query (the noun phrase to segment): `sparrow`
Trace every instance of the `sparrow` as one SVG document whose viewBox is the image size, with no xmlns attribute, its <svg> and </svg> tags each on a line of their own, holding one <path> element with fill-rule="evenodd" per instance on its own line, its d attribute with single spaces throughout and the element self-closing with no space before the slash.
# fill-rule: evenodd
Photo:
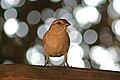
<svg viewBox="0 0 120 80">
<path fill-rule="evenodd" d="M 67 62 L 67 54 L 69 49 L 70 43 L 70 39 L 68 34 L 66 30 L 67 30 L 67 27 L 71 24 L 65 19 L 55 19 L 57 20 L 53 21 L 50 27 L 46 32 L 43 37 L 43 46 L 45 53 L 45 58 L 46 56 L 45 61 L 45 67 L 49 62 L 49 57 L 59 57 L 64 55 L 64 67 L 66 63 L 68 67 L 69 66 Z"/>
</svg>

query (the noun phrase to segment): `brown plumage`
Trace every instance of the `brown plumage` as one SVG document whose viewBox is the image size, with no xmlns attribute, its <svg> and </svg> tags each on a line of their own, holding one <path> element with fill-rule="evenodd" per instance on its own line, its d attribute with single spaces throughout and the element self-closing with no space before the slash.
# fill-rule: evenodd
<svg viewBox="0 0 120 80">
<path fill-rule="evenodd" d="M 70 43 L 69 35 L 68 34 L 66 30 L 67 28 L 70 24 L 66 19 L 58 19 L 54 21 L 53 22 L 50 27 L 48 31 L 47 31 L 43 37 L 43 40 L 44 48 L 46 56 L 46 60 L 45 65 L 47 65 L 49 61 L 49 56 L 52 57 L 58 57 L 64 55 L 64 64 L 65 62 L 68 66 L 67 59 L 67 54 L 69 49 Z"/>
</svg>

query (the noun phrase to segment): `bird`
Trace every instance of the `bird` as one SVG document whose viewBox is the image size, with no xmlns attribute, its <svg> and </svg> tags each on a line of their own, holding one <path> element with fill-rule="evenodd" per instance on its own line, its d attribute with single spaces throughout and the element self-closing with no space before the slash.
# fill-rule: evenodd
<svg viewBox="0 0 120 80">
<path fill-rule="evenodd" d="M 55 20 L 54 20 L 50 26 L 50 27 L 45 33 L 43 36 L 43 46 L 45 53 L 45 67 L 49 62 L 49 57 L 59 57 L 64 55 L 64 65 L 65 67 L 65 63 L 68 67 L 69 65 L 67 62 L 67 56 L 70 44 L 70 39 L 69 35 L 67 31 L 68 26 L 72 25 L 65 19 L 57 19 Z"/>
</svg>

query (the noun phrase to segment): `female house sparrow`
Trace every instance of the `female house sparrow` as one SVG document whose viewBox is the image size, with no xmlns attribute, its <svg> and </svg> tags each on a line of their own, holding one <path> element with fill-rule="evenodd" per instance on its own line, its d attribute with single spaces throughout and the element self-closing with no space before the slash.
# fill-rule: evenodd
<svg viewBox="0 0 120 80">
<path fill-rule="evenodd" d="M 63 55 L 64 55 L 64 65 L 66 63 L 68 66 L 67 59 L 67 54 L 69 49 L 70 43 L 70 39 L 68 34 L 66 30 L 67 28 L 70 24 L 66 19 L 58 19 L 54 21 L 53 22 L 50 27 L 48 31 L 44 34 L 43 39 L 44 48 L 46 57 L 45 64 L 46 66 L 48 64 L 49 60 L 49 56 L 52 57 L 59 57 Z"/>
</svg>

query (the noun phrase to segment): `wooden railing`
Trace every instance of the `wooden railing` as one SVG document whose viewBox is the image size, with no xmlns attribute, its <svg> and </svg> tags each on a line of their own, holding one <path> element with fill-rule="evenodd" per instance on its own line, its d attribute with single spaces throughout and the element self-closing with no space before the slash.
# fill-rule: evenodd
<svg viewBox="0 0 120 80">
<path fill-rule="evenodd" d="M 67 79 L 72 80 L 120 80 L 120 74 L 119 72 L 105 71 L 100 70 L 88 69 L 76 68 L 60 67 L 54 67 L 56 66 L 51 67 L 37 66 L 22 65 L 18 64 L 20 65 L 0 65 L 0 80 L 69 80 Z"/>
</svg>

